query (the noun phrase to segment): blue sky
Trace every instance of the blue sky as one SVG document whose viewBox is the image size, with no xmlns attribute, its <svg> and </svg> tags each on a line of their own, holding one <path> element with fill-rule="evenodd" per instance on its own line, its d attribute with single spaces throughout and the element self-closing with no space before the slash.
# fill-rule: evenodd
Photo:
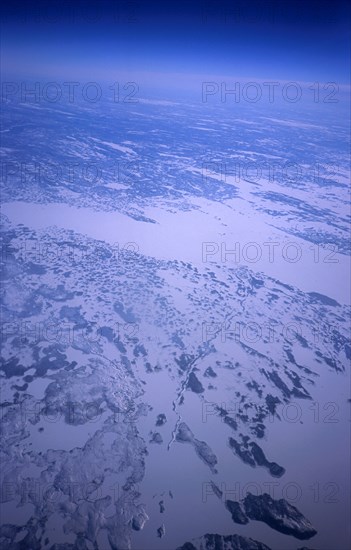
<svg viewBox="0 0 351 550">
<path fill-rule="evenodd" d="M 235 78 L 241 77 L 349 83 L 350 12 L 348 2 L 340 1 L 309 0 L 279 1 L 250 0 L 230 2 L 226 0 L 173 1 L 117 0 L 113 2 L 62 2 L 15 2 L 3 8 L 2 41 L 4 74 L 21 74 L 46 77 L 46 73 L 69 76 L 72 72 L 84 77 L 90 75 L 92 79 L 118 71 L 136 71 L 191 75 L 225 75 Z"/>
</svg>

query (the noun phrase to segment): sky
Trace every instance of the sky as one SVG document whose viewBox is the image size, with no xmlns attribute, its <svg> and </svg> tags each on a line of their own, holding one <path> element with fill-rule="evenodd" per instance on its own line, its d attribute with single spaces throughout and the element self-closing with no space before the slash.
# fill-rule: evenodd
<svg viewBox="0 0 351 550">
<path fill-rule="evenodd" d="M 2 8 L 2 66 L 4 75 L 46 76 L 103 78 L 107 79 L 118 71 L 133 74 L 144 73 L 165 75 L 225 75 L 232 78 L 249 78 L 350 83 L 350 8 L 347 1 L 303 0 L 244 0 L 229 1 L 225 0 L 166 0 L 162 2 L 144 0 L 86 1 L 14 1 Z"/>
</svg>

